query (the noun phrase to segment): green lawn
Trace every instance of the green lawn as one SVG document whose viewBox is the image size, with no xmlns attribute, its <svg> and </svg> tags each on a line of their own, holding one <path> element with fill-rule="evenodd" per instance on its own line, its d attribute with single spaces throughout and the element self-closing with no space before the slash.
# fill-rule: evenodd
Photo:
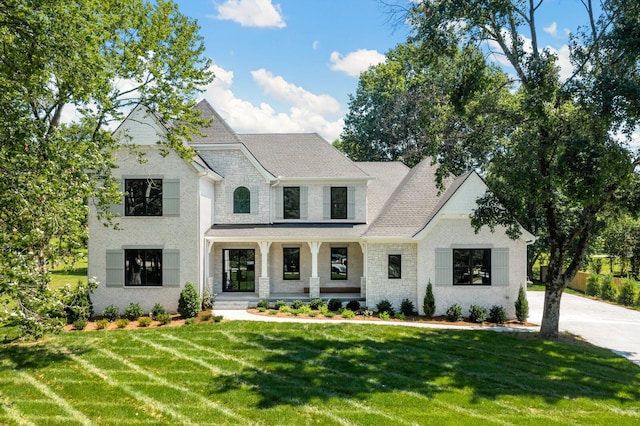
<svg viewBox="0 0 640 426">
<path fill-rule="evenodd" d="M 74 424 L 221 425 L 277 424 L 282 425 L 321 424 L 406 425 L 419 424 L 640 424 L 640 368 L 606 350 L 579 345 L 539 341 L 533 334 L 510 335 L 487 331 L 428 330 L 402 327 L 350 324 L 290 324 L 250 322 L 225 322 L 170 328 L 65 333 L 34 344 L 13 344 L 0 346 L 0 424 L 70 425 Z"/>
<path fill-rule="evenodd" d="M 67 284 L 74 286 L 80 281 L 86 282 L 88 278 L 87 273 L 87 268 L 88 262 L 86 250 L 79 253 L 77 261 L 72 265 L 62 264 L 57 266 L 51 270 L 50 276 L 51 280 L 49 284 L 50 288 L 57 288 L 62 287 Z"/>
</svg>

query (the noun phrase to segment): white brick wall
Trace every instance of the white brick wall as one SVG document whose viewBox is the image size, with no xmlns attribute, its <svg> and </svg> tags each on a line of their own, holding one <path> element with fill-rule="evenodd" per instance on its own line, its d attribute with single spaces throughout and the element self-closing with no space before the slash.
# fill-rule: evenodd
<svg viewBox="0 0 640 426">
<path fill-rule="evenodd" d="M 417 245 L 413 243 L 383 243 L 379 244 L 369 243 L 367 247 L 368 269 L 367 279 L 366 306 L 370 309 L 375 309 L 375 305 L 383 299 L 389 300 L 397 312 L 399 310 L 402 300 L 406 298 L 412 301 L 417 310 L 416 297 L 417 265 Z M 388 254 L 401 254 L 402 268 L 401 279 L 388 279 Z"/>
</svg>

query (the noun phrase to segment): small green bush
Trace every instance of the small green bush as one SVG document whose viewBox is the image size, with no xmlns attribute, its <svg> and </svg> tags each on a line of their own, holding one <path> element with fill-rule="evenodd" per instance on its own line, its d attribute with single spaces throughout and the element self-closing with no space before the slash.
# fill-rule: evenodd
<svg viewBox="0 0 640 426">
<path fill-rule="evenodd" d="M 315 311 L 311 310 L 313 311 L 309 312 L 308 316 L 313 318 L 314 317 L 318 316 L 319 314 L 319 312 L 317 311 Z"/>
<path fill-rule="evenodd" d="M 291 313 L 292 311 L 292 309 L 286 304 L 285 304 L 281 306 L 280 307 L 279 311 L 283 313 Z"/>
<path fill-rule="evenodd" d="M 215 300 L 217 295 L 211 291 L 210 287 L 207 286 L 204 291 L 201 304 L 202 310 L 208 310 L 213 309 L 214 303 L 215 305 Z"/>
<path fill-rule="evenodd" d="M 506 313 L 505 309 L 501 306 L 497 305 L 493 305 L 495 306 L 492 306 L 489 312 L 489 321 L 493 323 L 502 324 L 506 323 Z"/>
<path fill-rule="evenodd" d="M 134 303 L 132 302 L 125 308 L 124 313 L 124 317 L 129 320 L 131 321 L 135 321 L 136 320 L 144 314 L 143 310 L 139 304 L 138 303 Z"/>
<path fill-rule="evenodd" d="M 200 312 L 201 302 L 196 289 L 192 282 L 186 282 L 185 286 L 181 291 L 178 303 L 178 313 L 184 318 L 191 318 L 196 316 Z"/>
<path fill-rule="evenodd" d="M 146 316 L 144 317 L 140 317 L 138 320 L 139 325 L 142 327 L 148 327 L 152 322 L 153 321 L 151 317 Z"/>
<path fill-rule="evenodd" d="M 423 308 L 426 318 L 432 318 L 435 313 L 435 299 L 433 293 L 433 286 L 429 280 L 427 287 L 425 296 L 423 302 Z"/>
<path fill-rule="evenodd" d="M 635 302 L 636 293 L 635 286 L 632 280 L 627 278 L 623 281 L 618 299 L 618 303 L 622 305 L 629 306 L 633 306 Z"/>
<path fill-rule="evenodd" d="M 406 315 L 403 313 L 402 312 L 395 314 L 394 317 L 395 318 L 399 320 L 405 321 L 404 320 L 406 319 Z"/>
<path fill-rule="evenodd" d="M 360 309 L 360 305 L 359 301 L 355 300 L 351 300 L 347 303 L 346 308 L 355 312 L 356 311 Z"/>
<path fill-rule="evenodd" d="M 99 330 L 105 329 L 107 328 L 109 324 L 109 320 L 105 319 L 101 319 L 97 321 L 96 322 L 96 328 Z"/>
<path fill-rule="evenodd" d="M 214 318 L 214 322 L 217 323 L 221 322 L 223 319 L 224 318 L 223 315 L 215 315 Z"/>
<path fill-rule="evenodd" d="M 295 310 L 300 309 L 304 304 L 302 300 L 294 300 L 291 305 L 291 307 Z"/>
<path fill-rule="evenodd" d="M 262 299 L 258 301 L 256 306 L 259 310 L 259 308 L 264 308 L 265 310 L 269 308 L 269 301 L 266 299 Z"/>
<path fill-rule="evenodd" d="M 162 304 L 156 303 L 151 311 L 150 315 L 152 319 L 157 320 L 159 320 L 158 317 L 163 314 L 167 314 L 167 313 L 166 309 L 161 305 Z"/>
<path fill-rule="evenodd" d="M 274 309 L 270 309 L 268 313 L 271 315 L 275 315 L 279 312 L 278 311 Z"/>
<path fill-rule="evenodd" d="M 335 312 L 327 310 L 327 312 L 322 315 L 326 317 L 327 318 L 332 318 L 336 315 Z"/>
<path fill-rule="evenodd" d="M 522 323 L 526 322 L 528 318 L 529 314 L 529 308 L 527 296 L 526 291 L 522 285 L 519 289 L 518 297 L 515 303 L 515 308 L 516 318 Z"/>
<path fill-rule="evenodd" d="M 310 306 L 306 304 L 304 304 L 297 309 L 297 311 L 299 314 L 303 314 L 307 315 L 312 312 L 312 310 Z"/>
<path fill-rule="evenodd" d="M 587 278 L 586 291 L 586 295 L 594 297 L 599 297 L 601 292 L 600 277 L 597 273 L 593 273 Z"/>
<path fill-rule="evenodd" d="M 160 322 L 161 325 L 165 325 L 171 323 L 172 320 L 171 315 L 165 312 L 166 313 L 161 313 L 157 315 L 156 320 Z"/>
<path fill-rule="evenodd" d="M 73 326 L 75 330 L 82 330 L 87 326 L 88 322 L 88 320 L 84 318 L 78 318 L 73 322 Z"/>
<path fill-rule="evenodd" d="M 212 314 L 208 313 L 209 314 L 204 314 L 201 316 L 201 320 L 202 322 L 206 322 L 211 320 L 213 316 Z"/>
<path fill-rule="evenodd" d="M 282 307 L 287 305 L 287 303 L 283 300 L 276 300 L 275 305 L 274 305 L 276 310 L 280 310 Z"/>
<path fill-rule="evenodd" d="M 328 306 L 323 304 L 323 305 L 320 306 L 318 310 L 320 313 L 321 314 L 325 316 L 330 312 Z"/>
<path fill-rule="evenodd" d="M 190 317 L 185 320 L 185 325 L 191 325 L 195 324 L 195 317 Z"/>
<path fill-rule="evenodd" d="M 120 318 L 116 320 L 116 326 L 121 329 L 126 327 L 129 323 L 130 321 L 126 318 Z"/>
<path fill-rule="evenodd" d="M 256 308 L 258 312 L 263 313 L 267 311 L 267 308 L 262 306 Z"/>
<path fill-rule="evenodd" d="M 73 324 L 80 319 L 88 320 L 94 314 L 93 305 L 90 296 L 98 285 L 94 278 L 84 282 L 78 281 L 76 286 L 65 285 L 57 290 L 61 301 L 66 318 L 67 324 Z"/>
<path fill-rule="evenodd" d="M 469 311 L 469 318 L 470 322 L 481 323 L 485 321 L 486 319 L 487 314 L 487 310 L 483 307 L 478 305 L 471 305 Z"/>
<path fill-rule="evenodd" d="M 338 299 L 330 299 L 327 304 L 329 310 L 333 312 L 338 312 L 342 307 L 342 301 Z"/>
<path fill-rule="evenodd" d="M 390 320 L 391 316 L 389 312 L 387 311 L 382 311 L 378 313 L 378 317 L 383 320 Z"/>
<path fill-rule="evenodd" d="M 353 310 L 346 308 L 348 309 L 344 309 L 341 314 L 344 319 L 352 319 L 356 316 Z"/>
<path fill-rule="evenodd" d="M 400 312 L 402 313 L 406 316 L 412 315 L 416 312 L 415 311 L 414 305 L 412 301 L 406 298 L 402 300 L 400 307 Z"/>
<path fill-rule="evenodd" d="M 103 313 L 103 317 L 105 317 L 108 321 L 112 322 L 117 320 L 120 316 L 120 312 L 119 308 L 115 305 L 111 304 L 104 309 Z"/>
<path fill-rule="evenodd" d="M 374 316 L 374 312 L 365 308 L 366 309 L 363 309 L 359 310 L 358 314 L 366 318 L 369 318 Z"/>
<path fill-rule="evenodd" d="M 310 304 L 309 304 L 312 310 L 316 310 L 320 309 L 320 307 L 324 305 L 324 303 L 322 299 L 318 298 L 315 298 L 310 301 Z"/>
<path fill-rule="evenodd" d="M 376 304 L 376 311 L 379 313 L 386 312 L 390 315 L 393 315 L 395 312 L 391 303 L 386 299 L 382 300 Z"/>
<path fill-rule="evenodd" d="M 451 322 L 455 322 L 462 321 L 463 318 L 462 314 L 462 310 L 461 306 L 457 304 L 453 304 L 447 309 L 446 314 L 447 320 Z"/>
<path fill-rule="evenodd" d="M 613 281 L 613 277 L 609 274 L 604 277 L 601 289 L 601 293 L 600 297 L 604 300 L 612 302 L 616 301 L 618 294 L 617 289 Z"/>
</svg>

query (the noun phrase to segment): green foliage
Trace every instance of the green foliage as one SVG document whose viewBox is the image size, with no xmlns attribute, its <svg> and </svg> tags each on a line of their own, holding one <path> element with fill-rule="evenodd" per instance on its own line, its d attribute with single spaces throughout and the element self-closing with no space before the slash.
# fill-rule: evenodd
<svg viewBox="0 0 640 426">
<path fill-rule="evenodd" d="M 276 300 L 276 301 L 274 306 L 276 310 L 280 310 L 282 307 L 287 305 L 287 303 L 283 300 Z"/>
<path fill-rule="evenodd" d="M 502 306 L 498 305 L 494 305 L 490 308 L 489 315 L 489 321 L 493 323 L 502 324 L 506 323 L 506 312 L 505 310 Z"/>
<path fill-rule="evenodd" d="M 526 290 L 523 286 L 520 286 L 517 299 L 515 303 L 515 308 L 516 318 L 522 323 L 526 322 L 529 316 L 529 308 Z"/>
<path fill-rule="evenodd" d="M 308 314 L 312 312 L 312 310 L 310 306 L 306 304 L 304 304 L 297 309 L 298 314 L 308 315 Z"/>
<path fill-rule="evenodd" d="M 120 318 L 116 320 L 116 324 L 117 328 L 121 329 L 126 327 L 130 322 L 129 319 L 125 318 Z"/>
<path fill-rule="evenodd" d="M 379 311 L 378 314 L 378 318 L 380 318 L 382 320 L 390 320 L 391 318 L 391 314 L 387 311 Z"/>
<path fill-rule="evenodd" d="M 294 300 L 291 305 L 292 308 L 297 310 L 298 309 L 304 305 L 304 302 L 301 300 Z"/>
<path fill-rule="evenodd" d="M 162 325 L 170 324 L 172 320 L 171 315 L 165 312 L 166 313 L 161 313 L 156 316 L 155 320 L 160 322 L 161 326 Z"/>
<path fill-rule="evenodd" d="M 406 319 L 406 315 L 404 313 L 400 312 L 401 313 L 396 313 L 393 318 L 403 321 Z"/>
<path fill-rule="evenodd" d="M 88 320 L 84 318 L 78 318 L 73 322 L 73 326 L 75 330 L 84 330 L 88 323 Z"/>
<path fill-rule="evenodd" d="M 93 316 L 94 312 L 90 296 L 98 285 L 96 281 L 91 279 L 84 283 L 80 280 L 75 287 L 67 285 L 59 289 L 60 299 L 62 303 L 68 324 L 72 324 L 81 319 L 87 319 Z"/>
<path fill-rule="evenodd" d="M 324 303 L 322 299 L 318 298 L 315 298 L 310 301 L 310 307 L 314 310 L 318 310 L 322 305 L 323 307 Z"/>
<path fill-rule="evenodd" d="M 153 320 L 159 320 L 158 317 L 163 314 L 167 314 L 165 307 L 158 303 L 156 303 L 153 307 L 150 313 L 150 315 Z"/>
<path fill-rule="evenodd" d="M 116 320 L 120 317 L 120 311 L 119 309 L 116 305 L 112 304 L 107 306 L 104 310 L 102 315 L 108 320 L 112 322 Z"/>
<path fill-rule="evenodd" d="M 140 305 L 141 304 L 131 302 L 125 309 L 124 312 L 123 316 L 130 321 L 134 321 L 136 320 L 144 314 L 143 310 Z"/>
<path fill-rule="evenodd" d="M 185 321 L 185 325 L 191 325 L 195 324 L 195 317 L 189 317 L 191 318 L 186 318 Z"/>
<path fill-rule="evenodd" d="M 462 314 L 462 310 L 461 306 L 457 304 L 453 304 L 447 309 L 446 314 L 447 320 L 451 322 L 455 322 L 462 321 L 463 318 Z"/>
<path fill-rule="evenodd" d="M 194 109 L 196 93 L 214 79 L 195 21 L 181 14 L 174 2 L 134 0 L 124 3 L 110 0 L 81 0 L 70 2 L 56 1 L 3 3 L 0 13 L 0 88 L 0 157 L 2 161 L 0 188 L 0 291 L 3 296 L 0 321 L 9 321 L 34 338 L 59 328 L 61 303 L 56 294 L 48 290 L 49 266 L 73 258 L 86 245 L 88 201 L 96 208 L 99 221 L 114 225 L 109 206 L 121 198 L 111 172 L 116 144 L 112 132 L 114 126 L 134 105 L 143 104 L 153 111 L 167 133 L 161 142 L 169 149 L 174 149 L 186 158 L 193 154 L 184 147 L 183 139 L 205 123 Z M 70 318 L 87 318 L 86 310 L 72 308 Z M 64 111 L 73 111 L 72 122 L 65 118 Z"/>
<path fill-rule="evenodd" d="M 192 282 L 187 282 L 181 291 L 178 303 L 178 313 L 184 318 L 191 318 L 196 316 L 200 312 L 201 302 L 199 296 L 195 287 Z"/>
<path fill-rule="evenodd" d="M 469 318 L 470 322 L 481 323 L 485 321 L 486 320 L 487 312 L 486 308 L 483 307 L 478 305 L 471 305 L 469 311 Z"/>
<path fill-rule="evenodd" d="M 341 316 L 345 319 L 352 319 L 356 317 L 355 312 L 350 309 L 346 308 L 341 312 Z"/>
<path fill-rule="evenodd" d="M 351 310 L 355 312 L 356 311 L 360 309 L 360 302 L 356 300 L 351 300 L 346 304 L 346 308 Z"/>
<path fill-rule="evenodd" d="M 257 308 L 261 308 L 268 309 L 269 307 L 269 301 L 265 299 L 262 299 L 258 301 L 256 305 Z"/>
<path fill-rule="evenodd" d="M 153 321 L 151 317 L 145 317 L 147 316 L 138 318 L 138 322 L 139 326 L 144 327 L 148 327 L 152 322 Z"/>
<path fill-rule="evenodd" d="M 587 279 L 586 288 L 586 294 L 595 297 L 599 297 L 601 292 L 600 280 L 600 276 L 596 273 L 591 273 Z"/>
<path fill-rule="evenodd" d="M 618 291 L 614 283 L 612 274 L 609 274 L 604 276 L 601 288 L 601 292 L 600 297 L 604 300 L 612 302 L 616 301 L 618 295 Z"/>
<path fill-rule="evenodd" d="M 223 320 L 224 316 L 222 315 L 215 315 L 214 318 L 214 322 L 217 323 L 221 322 Z"/>
<path fill-rule="evenodd" d="M 330 299 L 327 304 L 327 306 L 330 311 L 335 312 L 339 311 L 342 307 L 342 301 L 338 299 Z"/>
<path fill-rule="evenodd" d="M 109 324 L 109 320 L 105 319 L 101 319 L 96 321 L 96 328 L 99 330 L 105 329 L 107 328 Z"/>
<path fill-rule="evenodd" d="M 208 313 L 209 314 L 204 314 L 201 316 L 201 320 L 202 322 L 206 322 L 211 320 L 213 316 L 212 314 Z"/>
<path fill-rule="evenodd" d="M 376 304 L 376 312 L 380 313 L 385 312 L 386 312 L 392 316 L 395 312 L 392 305 L 390 301 L 386 299 L 383 299 Z"/>
<path fill-rule="evenodd" d="M 415 314 L 415 309 L 414 305 L 412 301 L 406 298 L 401 301 L 400 310 L 400 312 L 407 316 Z"/>
<path fill-rule="evenodd" d="M 628 278 L 623 281 L 618 299 L 618 303 L 627 306 L 633 306 L 635 302 L 636 290 L 635 285 L 631 279 Z"/>
<path fill-rule="evenodd" d="M 208 310 L 213 309 L 215 302 L 215 301 L 217 294 L 213 293 L 212 294 L 211 288 L 207 286 L 204 291 L 204 293 L 202 299 L 202 307 L 201 305 L 202 310 Z"/>
<path fill-rule="evenodd" d="M 435 313 L 435 299 L 433 293 L 433 287 L 431 281 L 429 281 L 427 287 L 425 296 L 423 300 L 423 308 L 426 318 L 432 318 Z"/>
</svg>

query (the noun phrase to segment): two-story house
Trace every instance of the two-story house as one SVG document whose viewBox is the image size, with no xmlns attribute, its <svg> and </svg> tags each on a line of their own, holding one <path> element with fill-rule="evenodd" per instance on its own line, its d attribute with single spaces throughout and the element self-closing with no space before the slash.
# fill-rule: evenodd
<svg viewBox="0 0 640 426">
<path fill-rule="evenodd" d="M 446 180 L 446 190 L 440 192 L 435 185 L 435 166 L 427 159 L 411 169 L 398 162 L 352 162 L 317 134 L 236 134 L 205 100 L 197 104 L 203 116 L 214 118 L 213 124 L 202 131 L 204 135 L 189 142 L 199 155 L 187 162 L 174 152 L 164 156 L 158 144 L 164 130 L 152 113 L 138 106 L 114 133 L 122 141 L 113 172 L 121 184 L 123 201 L 112 209 L 120 215 L 118 230 L 101 225 L 92 211 L 89 223 L 89 274 L 101 282 L 92 299 L 97 313 L 111 303 L 123 307 L 134 301 L 148 311 L 157 302 L 175 311 L 181 287 L 188 281 L 195 283 L 202 293 L 207 286 L 222 300 L 241 294 L 245 300 L 330 297 L 336 294 L 359 300 L 372 309 L 379 300 L 388 299 L 397 309 L 403 299 L 410 299 L 420 311 L 428 282 L 433 282 L 438 315 L 444 313 L 451 304 L 492 306 L 501 304 L 512 317 L 519 286 L 526 283 L 526 245 L 535 238 L 525 230 L 517 241 L 507 237 L 502 229 L 473 231 L 469 217 L 487 186 L 475 172 Z M 139 162 L 139 152 L 144 153 L 145 161 Z"/>
</svg>

